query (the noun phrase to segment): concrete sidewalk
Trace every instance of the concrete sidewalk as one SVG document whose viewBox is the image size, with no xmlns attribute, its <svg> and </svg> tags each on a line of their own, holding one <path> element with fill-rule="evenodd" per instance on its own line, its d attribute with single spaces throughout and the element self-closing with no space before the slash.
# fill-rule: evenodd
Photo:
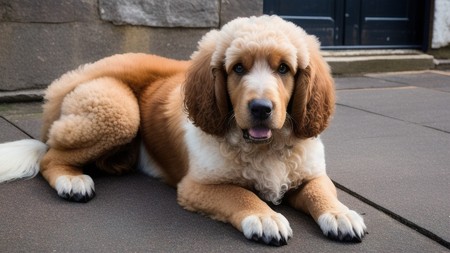
<svg viewBox="0 0 450 253">
<path fill-rule="evenodd" d="M 281 205 L 274 208 L 288 218 L 294 231 L 294 236 L 287 245 L 279 248 L 261 245 L 245 239 L 243 235 L 230 226 L 184 210 L 176 204 L 176 190 L 151 178 L 135 173 L 121 177 L 105 176 L 95 178 L 97 196 L 87 204 L 72 203 L 60 199 L 40 176 L 30 180 L 12 182 L 0 185 L 0 251 L 7 252 L 253 252 L 449 252 L 450 245 L 450 72 L 425 71 L 404 73 L 376 74 L 356 77 L 336 78 L 338 102 L 336 113 L 331 125 L 322 136 L 326 149 L 328 173 L 339 187 L 340 199 L 350 207 L 363 214 L 369 233 L 360 244 L 334 242 L 324 237 L 319 228 L 311 218 L 288 207 Z M 40 119 L 41 113 L 40 103 L 0 104 L 0 142 L 11 141 L 26 138 L 39 138 Z"/>
</svg>

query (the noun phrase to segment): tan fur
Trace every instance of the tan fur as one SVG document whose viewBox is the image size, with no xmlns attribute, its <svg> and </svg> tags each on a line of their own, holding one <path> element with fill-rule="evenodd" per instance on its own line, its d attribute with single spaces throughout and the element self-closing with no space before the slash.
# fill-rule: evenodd
<svg viewBox="0 0 450 253">
<path fill-rule="evenodd" d="M 214 31 L 209 33 L 202 39 L 203 45 L 202 49 L 193 54 L 193 62 L 186 75 L 185 88 L 185 104 L 189 117 L 195 125 L 199 127 L 205 132 L 219 136 L 223 136 L 227 130 L 227 121 L 229 116 L 229 106 L 228 101 L 224 66 L 219 64 L 207 65 L 212 62 L 212 55 L 215 51 L 215 45 L 213 36 L 216 32 Z"/>
<path fill-rule="evenodd" d="M 219 184 L 215 185 L 211 184 L 201 184 L 197 183 L 189 177 L 185 177 L 178 186 L 178 203 L 191 211 L 201 211 L 207 214 L 210 214 L 212 218 L 225 222 L 228 222 L 237 228 L 242 231 L 241 222 L 245 217 L 251 214 L 271 215 L 276 213 L 254 193 L 243 188 L 232 184 Z"/>
<path fill-rule="evenodd" d="M 139 93 L 141 89 L 156 80 L 167 77 L 184 70 L 188 64 L 187 62 L 172 60 L 154 55 L 140 54 L 125 54 L 123 55 L 115 55 L 98 61 L 94 64 L 88 64 L 81 66 L 76 70 L 67 73 L 52 83 L 48 88 L 45 95 L 45 100 L 43 116 L 43 124 L 41 134 L 43 141 L 46 142 L 48 138 L 48 130 L 55 120 L 61 116 L 61 105 L 66 95 L 83 83 L 103 77 L 109 77 L 117 79 L 129 85 L 135 93 Z"/>
<path fill-rule="evenodd" d="M 144 119 L 141 126 L 142 135 L 146 149 L 151 157 L 155 160 L 159 167 L 163 168 L 162 172 L 164 181 L 170 185 L 175 186 L 187 172 L 188 166 L 187 150 L 183 141 L 183 135 L 184 133 L 180 127 L 183 116 L 183 98 L 181 88 L 179 84 L 183 82 L 184 74 L 180 74 L 168 79 L 156 82 L 143 91 L 140 102 L 141 116 Z"/>
<path fill-rule="evenodd" d="M 288 194 L 287 199 L 290 205 L 298 209 L 310 214 L 317 221 L 320 215 L 327 211 L 332 211 L 330 212 L 336 213 L 340 212 L 346 208 L 337 200 L 337 195 L 336 190 L 333 184 L 330 179 L 326 176 L 322 176 L 311 180 L 299 189 L 292 192 Z"/>
<path fill-rule="evenodd" d="M 74 71 L 67 73 L 50 85 L 46 92 L 43 117 L 42 139 L 51 147 L 41 163 L 41 172 L 53 188 L 57 178 L 62 175 L 81 175 L 83 166 L 94 162 L 101 169 L 110 173 L 119 174 L 132 169 L 132 165 L 136 163 L 137 155 L 130 153 L 133 149 L 136 153 L 136 144 L 130 144 L 136 137 L 140 124 L 140 115 L 137 97 L 145 87 L 156 81 L 183 71 L 187 68 L 188 62 L 172 60 L 153 55 L 139 54 L 114 55 L 92 64 L 85 65 Z M 127 161 L 111 164 L 118 154 L 127 157 Z"/>
<path fill-rule="evenodd" d="M 277 17 L 264 16 L 237 19 L 224 26 L 220 31 L 210 31 L 201 41 L 190 62 L 172 60 L 152 55 L 138 54 L 114 55 L 65 74 L 48 87 L 44 109 L 43 140 L 51 147 L 41 162 L 41 173 L 62 197 L 75 189 L 82 195 L 89 195 L 94 184 L 83 173 L 83 168 L 92 163 L 102 170 L 116 174 L 130 170 L 137 160 L 137 150 L 142 141 L 144 149 L 140 151 L 153 166 L 143 165 L 144 169 L 152 170 L 171 186 L 178 187 L 178 201 L 185 209 L 203 213 L 221 221 L 229 222 L 250 239 L 261 240 L 268 244 L 283 245 L 292 234 L 288 221 L 280 214 L 274 212 L 263 200 L 279 204 L 286 192 L 291 206 L 311 214 L 327 235 L 334 237 L 357 231 L 356 237 L 360 238 L 365 228 L 362 219 L 352 223 L 358 228 L 334 228 L 333 212 L 343 219 L 355 218 L 337 199 L 334 186 L 326 175 L 323 146 L 318 136 L 327 126 L 334 109 L 334 88 L 329 68 L 320 55 L 318 41 L 300 28 Z M 264 99 L 272 104 L 270 115 L 266 120 L 255 120 L 249 106 L 254 99 Z M 271 135 L 257 144 L 244 138 L 242 133 L 263 126 Z M 241 63 L 245 72 L 237 73 L 234 68 Z M 281 66 L 287 66 L 288 72 L 280 72 Z M 80 196 L 74 196 L 78 202 Z"/>
<path fill-rule="evenodd" d="M 330 73 L 329 67 L 320 55 L 317 40 L 312 37 L 308 37 L 309 42 L 311 62 L 307 68 L 298 74 L 296 87 L 291 106 L 291 114 L 294 119 L 294 131 L 297 137 L 302 138 L 307 138 L 316 136 L 322 132 L 328 125 L 329 119 L 334 111 L 335 100 L 334 89 L 334 83 Z"/>
<path fill-rule="evenodd" d="M 65 96 L 61 106 L 61 117 L 52 124 L 47 134 L 48 138 L 47 144 L 51 147 L 41 162 L 41 173 L 53 187 L 57 178 L 63 174 L 76 175 L 82 174 L 83 166 L 98 159 L 114 149 L 130 142 L 136 137 L 140 122 L 137 100 L 128 86 L 114 78 L 102 78 L 84 83 Z"/>
</svg>

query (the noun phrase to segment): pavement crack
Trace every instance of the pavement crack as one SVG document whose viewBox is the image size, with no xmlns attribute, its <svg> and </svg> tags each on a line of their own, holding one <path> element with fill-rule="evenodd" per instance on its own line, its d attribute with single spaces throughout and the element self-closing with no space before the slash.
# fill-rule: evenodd
<svg viewBox="0 0 450 253">
<path fill-rule="evenodd" d="M 371 111 L 364 109 L 351 106 L 339 103 L 336 103 L 336 105 L 340 106 L 357 110 L 371 114 L 387 118 L 402 122 L 412 124 L 418 126 L 424 127 L 430 129 L 448 134 L 450 134 L 450 131 L 448 131 L 430 126 L 429 126 L 414 122 L 401 119 L 386 115 Z"/>
<path fill-rule="evenodd" d="M 427 229 L 405 218 L 386 208 L 374 202 L 359 194 L 340 184 L 333 180 L 332 180 L 336 187 L 341 190 L 354 197 L 366 204 L 367 204 L 389 216 L 395 220 L 408 227 L 416 231 L 434 241 L 449 249 L 450 249 L 450 242 L 446 240 Z"/>
<path fill-rule="evenodd" d="M 1 119 L 5 120 L 5 121 L 13 126 L 21 132 L 28 136 L 29 138 L 34 139 L 35 139 L 35 138 L 22 129 L 17 125 L 13 122 L 3 116 L 0 116 Z"/>
</svg>

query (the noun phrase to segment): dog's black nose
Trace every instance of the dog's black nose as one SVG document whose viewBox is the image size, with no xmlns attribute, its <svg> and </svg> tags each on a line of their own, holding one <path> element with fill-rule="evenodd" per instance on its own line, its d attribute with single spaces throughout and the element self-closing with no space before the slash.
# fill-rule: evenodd
<svg viewBox="0 0 450 253">
<path fill-rule="evenodd" d="M 254 119 L 261 120 L 265 120 L 270 117 L 273 107 L 272 103 L 270 100 L 262 99 L 254 99 L 249 102 L 249 107 L 251 114 L 252 115 Z"/>
</svg>

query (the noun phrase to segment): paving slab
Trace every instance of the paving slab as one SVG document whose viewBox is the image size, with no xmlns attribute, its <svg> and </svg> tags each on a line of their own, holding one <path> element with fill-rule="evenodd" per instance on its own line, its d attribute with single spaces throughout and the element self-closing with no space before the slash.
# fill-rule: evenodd
<svg viewBox="0 0 450 253">
<path fill-rule="evenodd" d="M 450 72 L 442 71 L 423 71 L 419 72 L 408 72 L 404 73 L 400 72 L 399 73 L 379 74 L 368 74 L 365 76 L 388 82 L 400 83 L 402 84 L 421 87 L 426 88 L 434 89 L 447 92 L 450 92 Z"/>
<path fill-rule="evenodd" d="M 418 87 L 408 86 L 409 87 L 395 88 L 374 89 L 348 90 L 337 91 L 338 103 L 351 107 L 409 122 L 438 129 L 446 132 L 450 132 L 450 126 L 449 122 L 450 116 L 450 93 Z"/>
<path fill-rule="evenodd" d="M 243 235 L 228 224 L 212 220 L 201 215 L 183 210 L 176 202 L 176 190 L 154 179 L 138 173 L 118 177 L 103 176 L 95 179 L 97 196 L 87 204 L 73 203 L 60 199 L 41 176 L 30 180 L 12 182 L 0 185 L 0 202 L 2 206 L 0 210 L 0 244 L 5 252 L 121 252 L 304 252 L 445 252 L 445 248 L 384 214 L 343 192 L 338 192 L 342 201 L 363 214 L 370 232 L 361 243 L 339 243 L 325 238 L 318 227 L 310 217 L 283 205 L 275 207 L 277 211 L 283 213 L 288 219 L 294 231 L 294 237 L 290 239 L 287 246 L 276 248 L 259 244 L 245 239 Z"/>
<path fill-rule="evenodd" d="M 25 133 L 16 127 L 11 124 L 4 118 L 0 115 L 0 143 L 5 142 L 13 141 L 18 139 L 29 138 Z"/>
<path fill-rule="evenodd" d="M 183 210 L 176 202 L 176 191 L 161 182 L 138 173 L 133 173 L 122 177 L 104 176 L 95 178 L 97 197 L 87 204 L 71 203 L 59 198 L 41 176 L 28 180 L 0 184 L 0 204 L 0 244 L 5 252 L 29 251 L 42 252 L 56 251 L 69 252 L 91 251 L 100 252 L 194 252 L 292 252 L 300 250 L 306 252 L 318 251 L 323 252 L 422 252 L 427 251 L 442 252 L 446 250 L 443 246 L 402 224 L 383 213 L 344 192 L 339 191 L 340 199 L 350 207 L 363 214 L 370 232 L 360 244 L 339 243 L 325 238 L 313 220 L 308 216 L 284 205 L 273 207 L 288 218 L 294 231 L 294 236 L 286 247 L 276 248 L 266 246 L 246 240 L 241 234 L 229 225 Z M 0 114 L 9 117 L 31 117 L 40 111 L 40 103 L 32 105 L 28 104 L 12 104 L 0 106 Z M 5 120 L 0 120 L 2 132 L 7 134 L 0 134 L 0 142 L 26 138 L 24 134 Z M 329 162 L 330 169 L 333 173 L 336 162 L 332 158 Z"/>
<path fill-rule="evenodd" d="M 387 80 L 365 76 L 358 76 L 354 77 L 338 77 L 334 78 L 335 82 L 335 86 L 337 90 L 348 89 L 359 89 L 378 88 L 395 87 L 399 87 L 408 86 L 408 85 L 403 83 Z"/>
<path fill-rule="evenodd" d="M 337 106 L 336 114 L 331 125 L 322 136 L 326 149 L 327 164 L 328 172 L 334 180 L 348 188 L 352 191 L 429 231 L 446 241 L 450 243 L 450 224 L 449 220 L 450 200 L 448 196 L 450 189 L 449 151 L 450 143 L 450 134 L 413 123 L 361 110 L 347 107 L 355 99 L 339 95 L 339 103 L 344 105 Z M 366 101 L 372 108 L 376 108 L 374 101 L 368 93 L 363 91 L 352 95 Z M 378 101 L 379 107 L 384 108 L 383 102 L 390 103 L 393 98 L 384 99 Z M 407 116 L 409 110 L 403 110 Z"/>
<path fill-rule="evenodd" d="M 28 134 L 28 138 L 33 137 L 31 138 L 40 139 L 40 131 L 42 123 L 42 103 L 38 102 L 32 103 L 10 103 L 0 104 L 0 116 L 7 120 Z"/>
<path fill-rule="evenodd" d="M 42 113 L 37 113 L 39 114 L 17 115 L 5 116 L 5 118 L 16 126 L 24 131 L 31 137 L 35 139 L 40 139 L 41 135 L 40 131 L 42 123 Z"/>
</svg>

